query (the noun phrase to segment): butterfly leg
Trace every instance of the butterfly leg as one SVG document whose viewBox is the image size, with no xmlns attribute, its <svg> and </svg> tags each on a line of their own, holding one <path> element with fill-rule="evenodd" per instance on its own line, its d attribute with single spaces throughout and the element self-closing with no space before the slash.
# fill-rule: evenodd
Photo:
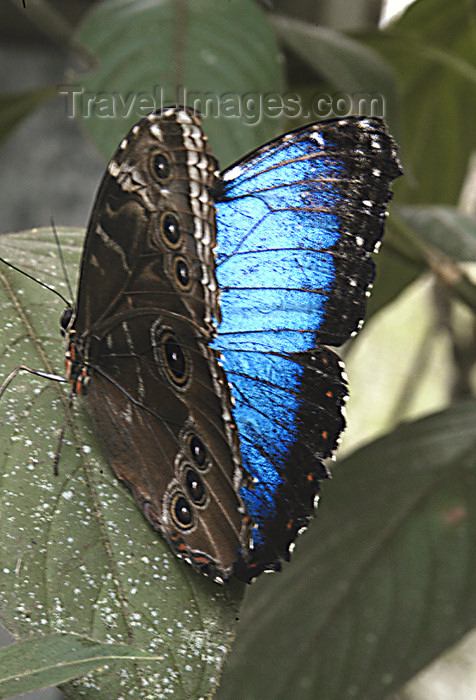
<svg viewBox="0 0 476 700">
<path fill-rule="evenodd" d="M 36 370 L 24 365 L 18 366 L 9 374 L 0 387 L 0 399 L 3 394 L 9 385 L 20 371 L 26 371 L 37 376 L 43 377 L 52 380 L 61 382 L 65 382 L 68 380 L 63 377 L 59 375 L 54 374 L 45 372 L 40 370 Z"/>
</svg>

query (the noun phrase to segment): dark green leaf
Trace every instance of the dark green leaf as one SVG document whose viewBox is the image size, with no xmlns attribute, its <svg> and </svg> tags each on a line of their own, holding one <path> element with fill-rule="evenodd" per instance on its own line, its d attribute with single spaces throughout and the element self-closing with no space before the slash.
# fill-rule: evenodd
<svg viewBox="0 0 476 700">
<path fill-rule="evenodd" d="M 201 97 L 198 101 L 199 110 L 205 114 L 208 108 L 204 98 L 208 97 L 215 110 L 205 121 L 205 129 L 210 139 L 213 151 L 224 166 L 279 132 L 281 112 L 272 119 L 264 117 L 263 97 L 267 94 L 281 95 L 283 91 L 282 65 L 274 35 L 263 12 L 250 0 L 230 0 L 219 4 L 214 0 L 163 0 L 154 4 L 144 0 L 112 0 L 95 5 L 81 29 L 79 39 L 100 58 L 100 68 L 85 84 L 90 98 L 102 98 L 102 102 L 87 102 L 87 95 L 78 96 L 79 111 L 87 129 L 106 156 L 110 157 L 127 130 L 142 116 L 163 105 L 186 103 L 194 106 L 194 98 Z"/>
<path fill-rule="evenodd" d="M 398 207 L 397 213 L 407 226 L 413 230 L 421 241 L 438 249 L 456 261 L 467 262 L 476 260 L 476 223 L 473 219 L 454 208 L 434 205 Z"/>
<path fill-rule="evenodd" d="M 76 401 L 61 452 L 58 477 L 53 474 L 53 460 L 68 401 L 69 387 L 21 372 L 8 387 L 0 402 L 1 471 L 0 588 L 2 592 L 1 622 L 17 638 L 56 632 L 79 634 L 103 643 L 120 643 L 160 656 L 162 660 L 112 663 L 93 675 L 83 687 L 68 689 L 68 697 L 147 697 L 146 682 L 149 693 L 174 692 L 174 697 L 189 700 L 205 695 L 215 683 L 232 634 L 243 587 L 237 583 L 221 587 L 193 571 L 190 566 L 176 558 L 156 532 L 149 527 L 127 489 L 117 481 L 103 457 L 81 398 Z M 54 295 L 2 264 L 0 268 L 0 300 L 2 311 L 0 375 L 4 377 L 15 367 L 22 364 L 62 375 L 63 353 L 58 321 L 63 305 Z M 67 295 L 50 230 L 2 237 L 1 255 Z M 70 275 L 75 279 L 84 232 L 60 231 L 62 247 Z"/>
<path fill-rule="evenodd" d="M 476 260 L 476 226 L 473 219 L 453 207 L 433 205 L 415 205 L 407 206 L 393 207 L 391 216 L 387 223 L 381 252 L 376 260 L 377 264 L 376 282 L 369 302 L 368 317 L 392 300 L 421 273 L 429 270 L 429 261 L 435 252 L 442 252 L 454 262 L 471 262 Z M 443 268 L 440 275 L 446 283 L 454 287 L 454 292 L 475 309 L 475 294 L 469 279 L 461 280 L 461 273 L 454 271 L 448 275 Z M 434 260 L 430 266 L 435 270 L 438 266 L 438 260 Z M 440 265 L 445 266 L 444 259 Z"/>
<path fill-rule="evenodd" d="M 249 592 L 233 650 L 218 698 L 284 700 L 294 696 L 302 700 L 382 699 L 455 642 L 476 624 L 476 432 L 476 401 L 472 400 L 404 426 L 346 458 L 333 469 L 334 479 L 326 485 L 317 518 L 298 543 L 292 564 L 280 575 L 258 580 Z"/>
<path fill-rule="evenodd" d="M 464 179 L 467 173 L 469 157 L 476 147 L 476 131 L 473 126 L 476 121 L 476 35 L 475 27 L 476 11 L 473 1 L 459 0 L 450 3 L 445 0 L 427 0 L 413 3 L 404 15 L 385 32 L 373 38 L 367 38 L 367 43 L 378 51 L 393 66 L 398 78 L 400 93 L 401 135 L 399 139 L 406 178 L 402 180 L 400 192 L 408 203 L 424 203 L 457 204 Z"/>
<path fill-rule="evenodd" d="M 464 302 L 471 310 L 476 311 L 476 286 L 465 272 L 456 266 L 455 262 L 473 262 L 476 257 L 476 227 L 473 220 L 460 212 L 455 208 L 433 205 L 421 206 L 416 205 L 397 208 L 391 221 L 390 232 L 386 237 L 380 262 L 375 295 L 370 302 L 370 314 L 389 301 L 422 270 L 431 269 L 450 290 L 454 296 Z"/>
<path fill-rule="evenodd" d="M 376 269 L 376 275 L 366 314 L 367 318 L 392 301 L 423 272 L 427 270 L 427 266 L 424 260 L 421 249 L 416 238 L 412 232 L 403 227 L 399 218 L 392 213 L 386 222 L 384 236 L 379 254 L 375 257 Z"/>
<path fill-rule="evenodd" d="M 59 634 L 50 634 L 15 643 L 0 650 L 0 697 L 5 698 L 10 695 L 22 693 L 52 685 L 58 685 L 74 678 L 82 676 L 105 664 L 128 661 L 132 658 L 142 661 L 158 660 L 160 654 L 151 655 L 122 645 L 108 644 L 100 644 L 92 640 L 77 635 Z"/>
<path fill-rule="evenodd" d="M 384 116 L 387 112 L 393 115 L 396 111 L 396 85 L 391 67 L 379 54 L 362 43 L 330 28 L 316 26 L 282 16 L 275 16 L 273 20 L 273 25 L 286 46 L 290 49 L 305 63 L 311 66 L 316 73 L 337 89 L 346 93 L 345 106 L 350 96 L 354 109 L 352 113 L 370 113 L 369 104 L 363 97 L 371 95 L 375 98 L 375 106 L 381 105 L 383 109 L 374 116 Z M 316 119 L 335 116 L 333 114 L 323 113 L 317 109 L 317 101 L 312 101 L 316 111 L 308 117 Z M 360 108 L 363 112 L 359 111 L 358 95 L 360 95 Z M 336 116 L 348 116 L 346 114 Z"/>
</svg>

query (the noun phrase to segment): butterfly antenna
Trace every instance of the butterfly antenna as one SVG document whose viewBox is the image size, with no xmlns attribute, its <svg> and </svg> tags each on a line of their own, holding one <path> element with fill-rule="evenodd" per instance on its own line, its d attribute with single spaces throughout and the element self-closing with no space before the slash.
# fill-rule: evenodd
<svg viewBox="0 0 476 700">
<path fill-rule="evenodd" d="M 65 262 L 61 245 L 53 218 L 50 219 L 53 232 L 62 269 L 64 278 L 68 289 L 69 294 L 71 301 L 74 297 L 72 287 L 65 263 Z M 72 302 L 66 304 L 68 307 L 73 308 Z"/>
<path fill-rule="evenodd" d="M 49 291 L 57 295 L 66 305 L 66 306 L 71 307 L 71 303 L 59 292 L 55 289 L 44 283 L 18 267 L 1 257 L 0 258 L 0 262 L 4 264 L 8 267 L 28 278 Z"/>
<path fill-rule="evenodd" d="M 38 370 L 33 369 L 25 365 L 20 365 L 11 372 L 0 386 L 0 399 L 8 386 L 20 371 L 24 371 L 28 372 L 37 376 L 43 377 L 51 380 L 60 382 L 64 383 L 68 381 L 64 376 L 58 375 Z"/>
</svg>

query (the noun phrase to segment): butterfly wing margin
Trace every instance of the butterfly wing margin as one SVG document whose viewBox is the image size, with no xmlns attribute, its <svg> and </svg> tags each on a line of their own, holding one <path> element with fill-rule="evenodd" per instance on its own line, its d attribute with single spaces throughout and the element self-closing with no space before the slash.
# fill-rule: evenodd
<svg viewBox="0 0 476 700">
<path fill-rule="evenodd" d="M 187 110 L 170 110 L 159 113 L 153 113 L 134 126 L 123 140 L 109 163 L 98 192 L 88 226 L 81 264 L 74 328 L 80 331 L 86 328 L 90 334 L 115 311 L 137 274 L 138 265 L 144 282 L 144 251 L 157 256 L 154 262 L 151 257 L 146 281 L 155 280 L 156 287 L 154 305 L 169 308 L 171 303 L 170 280 L 176 293 L 186 292 L 189 313 L 192 319 L 211 332 L 214 328 L 212 319 L 220 319 L 214 258 L 215 236 L 214 208 L 204 192 L 214 186 L 217 162 L 209 152 L 207 140 L 201 129 L 200 120 Z M 164 285 L 165 271 L 172 271 Z M 185 260 L 187 277 L 183 277 Z M 152 292 L 149 283 L 145 291 Z M 177 267 L 179 257 L 182 265 Z M 171 239 L 169 231 L 176 237 Z"/>
<path fill-rule="evenodd" d="M 240 493 L 255 524 L 255 546 L 250 563 L 240 562 L 236 573 L 246 581 L 266 569 L 279 570 L 281 559 L 287 559 L 290 546 L 313 512 L 320 481 L 327 473 L 321 461 L 332 454 L 345 423 L 343 412 L 346 391 L 342 365 L 336 355 L 321 344 L 341 345 L 359 326 L 364 314 L 367 294 L 375 273 L 371 255 L 382 235 L 391 182 L 400 172 L 394 144 L 381 120 L 353 118 L 317 124 L 294 132 L 268 144 L 224 172 L 216 206 L 218 235 L 217 277 L 221 288 L 222 321 L 214 344 L 224 355 L 224 364 L 236 403 L 234 411 L 240 434 L 243 465 L 257 481 L 252 489 L 242 488 Z"/>
<path fill-rule="evenodd" d="M 344 408 L 347 395 L 347 386 L 342 363 L 336 354 L 323 346 L 312 351 L 285 356 L 239 352 L 233 362 L 234 370 L 227 375 L 232 385 L 235 402 L 234 413 L 240 432 L 241 451 L 244 467 L 254 478 L 253 483 L 243 485 L 239 492 L 254 522 L 253 545 L 248 558 L 242 557 L 237 564 L 236 575 L 248 582 L 265 570 L 280 570 L 282 559 L 287 559 L 290 546 L 314 513 L 321 481 L 329 475 L 322 461 L 332 454 L 345 423 Z"/>
<path fill-rule="evenodd" d="M 133 127 L 110 162 L 94 207 L 83 253 L 76 317 L 67 331 L 67 368 L 75 391 L 86 390 L 95 426 L 116 474 L 129 485 L 150 523 L 164 534 L 176 552 L 216 580 L 227 580 L 240 550 L 246 557 L 249 538 L 249 523 L 238 491 L 245 477 L 242 472 L 228 386 L 214 352 L 208 346 L 219 311 L 217 287 L 214 270 L 215 212 L 209 191 L 214 187 L 216 164 L 196 116 L 188 109 L 169 109 L 145 119 Z M 202 465 L 193 456 L 203 455 Z"/>
<path fill-rule="evenodd" d="M 219 329 L 218 349 L 249 349 L 251 345 L 258 350 L 305 351 L 321 344 L 340 345 L 357 329 L 364 315 L 367 292 L 374 276 L 374 265 L 371 255 L 382 235 L 391 181 L 401 173 L 393 142 L 380 119 L 350 118 L 312 125 L 296 131 L 268 144 L 224 172 L 216 203 L 218 237 L 217 276 L 221 291 L 222 324 Z"/>
<path fill-rule="evenodd" d="M 230 399 L 223 371 L 204 339 L 191 336 L 187 319 L 180 320 L 162 313 L 158 324 L 152 315 L 127 319 L 128 333 L 124 334 L 123 321 L 92 349 L 96 367 L 107 366 L 107 371 L 97 372 L 88 386 L 87 396 L 90 412 L 105 453 L 117 476 L 130 488 L 149 523 L 163 534 L 175 552 L 215 580 L 225 581 L 230 577 L 239 551 L 247 558 L 249 535 L 249 525 L 238 490 L 245 481 L 229 448 L 230 441 L 234 440 L 238 454 L 236 432 L 231 416 L 225 415 Z M 186 356 L 186 373 L 180 391 L 170 372 L 160 340 L 163 331 L 173 324 Z M 128 347 L 124 346 L 124 337 L 129 337 Z"/>
</svg>

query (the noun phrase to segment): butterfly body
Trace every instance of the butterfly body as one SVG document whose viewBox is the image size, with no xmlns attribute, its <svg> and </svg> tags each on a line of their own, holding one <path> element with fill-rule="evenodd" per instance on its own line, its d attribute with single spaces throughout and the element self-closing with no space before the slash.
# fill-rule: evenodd
<svg viewBox="0 0 476 700">
<path fill-rule="evenodd" d="M 219 176 L 198 118 L 184 107 L 151 115 L 132 129 L 109 164 L 88 226 L 75 313 L 65 320 L 68 374 L 76 393 L 85 392 L 96 427 L 115 473 L 130 487 L 149 522 L 164 535 L 176 552 L 216 580 L 225 581 L 234 573 L 246 581 L 266 570 L 279 568 L 297 534 L 312 515 L 321 479 L 327 476 L 322 460 L 332 454 L 344 424 L 345 381 L 340 360 L 325 344 L 340 345 L 357 328 L 363 316 L 366 292 L 375 272 L 370 255 L 381 236 L 390 182 L 399 173 L 393 143 L 379 120 L 354 119 L 311 126 L 271 142 Z M 220 244 L 215 265 L 216 228 Z"/>
</svg>

